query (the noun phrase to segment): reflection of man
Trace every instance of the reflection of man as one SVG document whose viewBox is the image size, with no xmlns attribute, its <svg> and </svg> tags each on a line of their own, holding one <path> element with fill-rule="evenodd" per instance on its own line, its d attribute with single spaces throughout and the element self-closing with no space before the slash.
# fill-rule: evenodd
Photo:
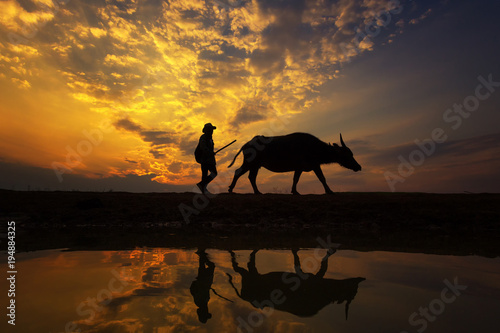
<svg viewBox="0 0 500 333">
<path fill-rule="evenodd" d="M 190 291 L 194 299 L 195 304 L 198 306 L 197 312 L 198 316 L 200 322 L 205 323 L 213 316 L 208 312 L 208 304 L 210 297 L 210 292 L 213 281 L 214 275 L 215 265 L 208 258 L 207 253 L 203 250 L 199 250 L 195 253 L 197 253 L 199 257 L 199 262 L 198 275 L 196 279 L 192 283 L 190 287 Z"/>
<path fill-rule="evenodd" d="M 204 134 L 200 137 L 198 146 L 195 153 L 197 162 L 201 164 L 202 175 L 202 179 L 197 185 L 203 194 L 207 192 L 207 186 L 217 175 L 216 163 L 215 159 L 214 148 L 214 143 L 212 138 L 213 130 L 217 128 L 210 123 L 206 123 L 203 129 Z M 210 170 L 210 175 L 207 174 Z"/>
</svg>

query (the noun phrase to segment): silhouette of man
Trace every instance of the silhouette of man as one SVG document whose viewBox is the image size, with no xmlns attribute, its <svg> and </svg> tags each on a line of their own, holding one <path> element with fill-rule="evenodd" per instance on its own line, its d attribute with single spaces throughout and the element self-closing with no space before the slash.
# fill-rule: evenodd
<svg viewBox="0 0 500 333">
<path fill-rule="evenodd" d="M 205 323 L 212 317 L 208 310 L 208 304 L 210 297 L 210 292 L 213 281 L 214 275 L 215 265 L 208 258 L 208 256 L 204 249 L 200 249 L 196 252 L 199 257 L 199 263 L 198 274 L 197 278 L 193 281 L 190 287 L 190 291 L 194 299 L 195 304 L 198 306 L 197 312 L 198 316 L 200 322 Z"/>
<path fill-rule="evenodd" d="M 217 175 L 216 163 L 214 151 L 214 143 L 212 138 L 213 130 L 217 128 L 210 123 L 204 124 L 203 132 L 204 134 L 200 136 L 199 143 L 197 149 L 199 155 L 199 159 L 197 156 L 197 161 L 201 164 L 202 176 L 201 181 L 196 184 L 202 193 L 207 193 L 207 186 Z"/>
</svg>

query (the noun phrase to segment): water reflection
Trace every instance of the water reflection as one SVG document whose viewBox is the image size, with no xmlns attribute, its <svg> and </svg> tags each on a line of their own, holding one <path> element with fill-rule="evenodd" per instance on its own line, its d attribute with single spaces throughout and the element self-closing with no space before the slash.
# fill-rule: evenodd
<svg viewBox="0 0 500 333">
<path fill-rule="evenodd" d="M 251 252 L 249 261 L 246 269 L 240 267 L 237 263 L 235 253 L 230 251 L 232 267 L 242 278 L 240 293 L 232 282 L 232 275 L 228 274 L 229 282 L 239 297 L 256 307 L 262 309 L 269 307 L 303 317 L 309 317 L 315 315 L 328 304 L 333 303 L 342 304 L 345 300 L 345 315 L 347 321 L 349 306 L 357 292 L 359 283 L 366 279 L 360 277 L 341 280 L 323 278 L 328 268 L 328 258 L 335 253 L 335 249 L 329 249 L 323 258 L 311 257 L 313 266 L 316 266 L 316 261 L 320 261 L 320 268 L 316 274 L 306 273 L 302 270 L 298 250 L 294 248 L 293 253 L 295 272 L 281 271 L 270 272 L 265 274 L 260 274 L 255 266 L 257 250 Z"/>
<path fill-rule="evenodd" d="M 474 256 L 461 257 L 390 252 L 366 252 L 318 249 L 284 250 L 219 250 L 201 247 L 197 249 L 145 248 L 123 251 L 39 251 L 19 254 L 19 293 L 15 294 L 20 319 L 15 328 L 20 332 L 176 332 L 194 331 L 215 332 L 235 332 L 239 329 L 244 332 L 320 332 L 331 331 L 333 326 L 337 332 L 364 332 L 371 331 L 416 332 L 419 326 L 412 325 L 408 318 L 420 308 L 435 304 L 444 286 L 443 281 L 458 278 L 458 282 L 469 287 L 434 321 L 428 323 L 428 332 L 463 331 L 489 331 L 496 326 L 496 312 L 484 309 L 498 309 L 500 305 L 500 258 L 491 259 Z"/>
<path fill-rule="evenodd" d="M 198 308 L 197 310 L 198 318 L 201 323 L 206 323 L 212 316 L 208 309 L 208 304 L 210 297 L 210 289 L 211 291 L 214 277 L 215 264 L 208 259 L 208 256 L 204 249 L 199 249 L 196 253 L 199 257 L 199 261 L 198 274 L 196 278 L 192 283 L 190 287 L 190 291 L 195 303 Z"/>
</svg>

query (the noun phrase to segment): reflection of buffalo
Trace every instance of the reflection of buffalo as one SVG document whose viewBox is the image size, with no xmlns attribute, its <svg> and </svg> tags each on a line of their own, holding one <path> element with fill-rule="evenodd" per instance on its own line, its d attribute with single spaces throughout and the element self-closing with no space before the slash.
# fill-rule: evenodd
<svg viewBox="0 0 500 333">
<path fill-rule="evenodd" d="M 304 273 L 301 268 L 297 250 L 292 250 L 294 258 L 295 273 L 287 272 L 272 272 L 265 274 L 258 274 L 255 264 L 256 249 L 251 254 L 247 270 L 238 266 L 234 252 L 230 251 L 233 270 L 242 276 L 241 292 L 238 291 L 232 282 L 232 276 L 228 274 L 230 283 L 239 297 L 257 307 L 262 309 L 267 306 L 303 317 L 313 316 L 330 303 L 342 303 L 346 300 L 345 312 L 347 320 L 349 305 L 356 295 L 359 283 L 366 279 L 360 277 L 341 280 L 323 278 L 328 266 L 328 259 L 335 251 L 330 249 L 322 260 L 320 269 L 316 274 Z"/>
<path fill-rule="evenodd" d="M 292 194 L 298 194 L 296 187 L 302 172 L 314 171 L 316 175 L 324 187 L 326 193 L 333 193 L 327 184 L 321 169 L 321 164 L 337 163 L 346 168 L 356 172 L 361 170 L 361 167 L 354 158 L 352 152 L 345 144 L 340 134 L 341 146 L 334 144 L 328 144 L 309 134 L 305 133 L 293 133 L 288 135 L 271 137 L 260 136 L 256 136 L 250 141 L 245 144 L 236 155 L 229 167 L 233 165 L 238 155 L 243 151 L 244 159 L 243 164 L 235 172 L 233 180 L 229 187 L 229 192 L 232 192 L 239 178 L 249 170 L 249 178 L 253 189 L 256 194 L 260 193 L 256 184 L 256 179 L 259 169 L 262 167 L 274 172 L 285 172 L 294 171 L 292 190 Z"/>
</svg>

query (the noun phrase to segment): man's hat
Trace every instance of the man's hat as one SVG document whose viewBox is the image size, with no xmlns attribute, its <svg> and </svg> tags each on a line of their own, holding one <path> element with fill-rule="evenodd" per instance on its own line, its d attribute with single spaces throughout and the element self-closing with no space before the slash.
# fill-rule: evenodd
<svg viewBox="0 0 500 333">
<path fill-rule="evenodd" d="M 208 310 L 207 308 L 201 309 L 203 308 L 198 308 L 197 311 L 199 321 L 203 323 L 206 323 L 208 319 L 212 318 L 212 314 L 208 312 Z"/>
<path fill-rule="evenodd" d="M 210 123 L 208 123 L 204 125 L 203 131 L 205 134 L 206 130 L 211 129 L 213 130 L 217 128 Z"/>
</svg>

